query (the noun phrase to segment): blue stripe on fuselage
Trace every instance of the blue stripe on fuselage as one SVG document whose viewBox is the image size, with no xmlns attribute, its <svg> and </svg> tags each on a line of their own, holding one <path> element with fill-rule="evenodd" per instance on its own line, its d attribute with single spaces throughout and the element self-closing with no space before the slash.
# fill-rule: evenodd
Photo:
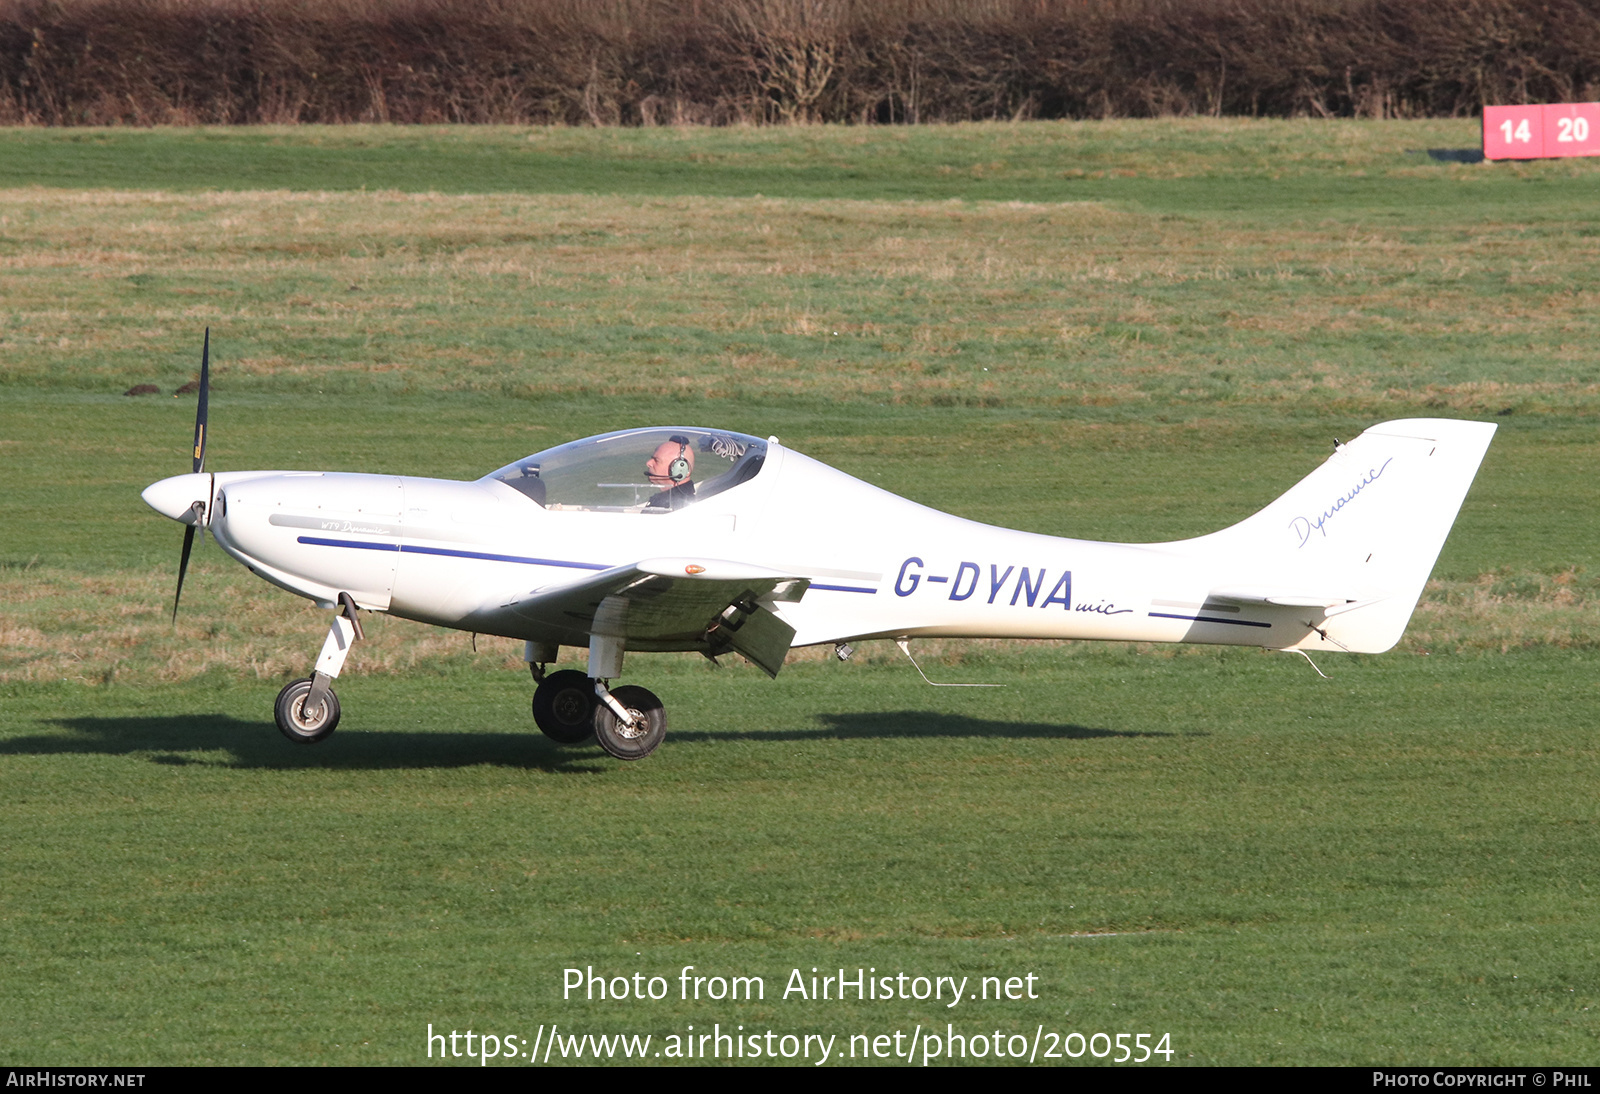
<svg viewBox="0 0 1600 1094">
<path fill-rule="evenodd" d="M 1149 617 L 1164 618 L 1241 626 L 1246 626 L 1262 628 L 1270 628 L 1272 624 L 1265 622 L 1216 618 L 1212 617 L 1179 615 L 1170 613 L 1150 612 Z"/>
<path fill-rule="evenodd" d="M 303 544 L 367 550 L 390 551 L 555 567 L 573 568 L 598 571 L 611 568 L 603 564 L 547 559 L 388 543 L 339 540 L 309 536 L 299 536 L 296 541 Z M 810 589 L 856 593 L 875 594 L 876 589 L 812 583 Z"/>
<path fill-rule="evenodd" d="M 297 542 L 304 544 L 357 549 L 391 551 L 514 563 L 518 564 L 573 568 L 598 571 L 608 569 L 606 565 L 600 564 L 497 554 L 420 546 L 330 539 L 308 536 L 299 536 Z"/>
</svg>

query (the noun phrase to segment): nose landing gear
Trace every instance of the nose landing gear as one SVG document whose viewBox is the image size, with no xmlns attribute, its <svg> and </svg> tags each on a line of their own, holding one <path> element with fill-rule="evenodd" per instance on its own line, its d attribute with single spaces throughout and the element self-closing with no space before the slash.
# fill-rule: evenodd
<svg viewBox="0 0 1600 1094">
<path fill-rule="evenodd" d="M 337 599 L 339 610 L 333 619 L 312 678 L 294 680 L 280 691 L 275 704 L 275 721 L 280 731 L 290 740 L 302 744 L 312 744 L 322 741 L 334 732 L 340 717 L 339 702 L 331 687 L 331 681 L 338 676 L 353 642 L 364 637 L 354 600 L 348 593 L 340 592 Z"/>
</svg>

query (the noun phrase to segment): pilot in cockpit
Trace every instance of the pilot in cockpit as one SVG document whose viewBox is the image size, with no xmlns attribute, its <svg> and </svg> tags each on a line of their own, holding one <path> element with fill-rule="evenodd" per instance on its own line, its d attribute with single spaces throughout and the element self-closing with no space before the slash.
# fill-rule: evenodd
<svg viewBox="0 0 1600 1094">
<path fill-rule="evenodd" d="M 665 488 L 650 497 L 646 507 L 673 510 L 685 507 L 693 500 L 695 489 L 692 479 L 695 457 L 689 438 L 679 435 L 674 435 L 658 446 L 645 465 L 645 471 L 651 485 Z"/>
</svg>

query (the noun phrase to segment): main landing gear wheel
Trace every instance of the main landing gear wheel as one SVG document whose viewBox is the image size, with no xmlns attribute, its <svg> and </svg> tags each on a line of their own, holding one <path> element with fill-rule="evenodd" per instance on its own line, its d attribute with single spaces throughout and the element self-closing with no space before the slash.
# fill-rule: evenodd
<svg viewBox="0 0 1600 1094">
<path fill-rule="evenodd" d="M 280 731 L 293 742 L 304 744 L 313 744 L 321 741 L 333 733 L 340 719 L 340 707 L 337 697 L 330 688 L 321 704 L 309 714 L 304 710 L 305 701 L 312 688 L 312 679 L 298 679 L 285 686 L 279 694 L 275 706 L 275 720 Z"/>
<path fill-rule="evenodd" d="M 593 718 L 594 733 L 598 743 L 607 753 L 621 760 L 637 760 L 649 755 L 664 740 L 667 724 L 664 706 L 659 698 L 645 688 L 634 686 L 622 686 L 611 690 L 610 694 L 628 711 L 632 719 L 632 725 L 622 723 L 606 703 L 597 703 Z"/>
<path fill-rule="evenodd" d="M 594 736 L 596 699 L 593 682 L 582 671 L 562 670 L 545 676 L 536 689 L 532 701 L 532 711 L 537 726 L 547 737 L 561 744 L 579 744 Z"/>
</svg>

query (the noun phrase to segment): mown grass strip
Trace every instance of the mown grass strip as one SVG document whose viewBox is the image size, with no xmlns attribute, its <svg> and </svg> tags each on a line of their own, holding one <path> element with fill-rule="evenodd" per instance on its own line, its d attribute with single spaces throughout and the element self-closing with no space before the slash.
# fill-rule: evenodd
<svg viewBox="0 0 1600 1094">
<path fill-rule="evenodd" d="M 871 200 L 1113 201 L 1180 215 L 1232 215 L 1266 223 L 1382 217 L 1430 227 L 1456 219 L 1463 203 L 1495 216 L 1585 216 L 1569 185 L 1593 177 L 1594 165 L 1581 160 L 1469 165 L 1432 160 L 1428 148 L 1477 148 L 1482 138 L 1476 119 L 1390 121 L 1175 118 L 1133 121 L 990 123 L 905 127 L 690 127 L 659 129 L 486 126 L 284 126 L 76 129 L 0 128 L 0 186 L 158 190 L 388 190 L 447 193 L 575 193 L 656 196 L 839 198 Z"/>
<path fill-rule="evenodd" d="M 1323 682 L 1292 660 L 1233 652 L 1170 660 L 1104 650 L 1067 661 L 1003 654 L 980 670 L 1009 679 L 1007 690 L 938 701 L 901 666 L 801 664 L 775 682 L 671 661 L 651 673 L 675 704 L 675 736 L 649 764 L 618 766 L 591 749 L 555 750 L 527 731 L 522 674 L 469 671 L 344 683 L 349 726 L 313 753 L 279 740 L 264 714 L 274 686 L 223 674 L 179 687 L 7 689 L 1 746 L 8 817 L 4 896 L 11 1061 L 415 1062 L 425 1021 L 532 1034 L 537 1023 L 661 1034 L 704 1022 L 842 1032 L 914 1023 L 1171 1030 L 1185 1062 L 1527 1062 L 1579 1055 L 1597 1027 L 1584 879 L 1592 873 L 1596 753 L 1586 733 L 1588 655 L 1359 659 Z M 792 968 L 1038 973 L 1042 998 L 998 1007 L 784 1001 L 779 993 Z M 769 995 L 756 1004 L 604 1003 L 560 998 L 563 967 L 763 975 Z"/>
</svg>

